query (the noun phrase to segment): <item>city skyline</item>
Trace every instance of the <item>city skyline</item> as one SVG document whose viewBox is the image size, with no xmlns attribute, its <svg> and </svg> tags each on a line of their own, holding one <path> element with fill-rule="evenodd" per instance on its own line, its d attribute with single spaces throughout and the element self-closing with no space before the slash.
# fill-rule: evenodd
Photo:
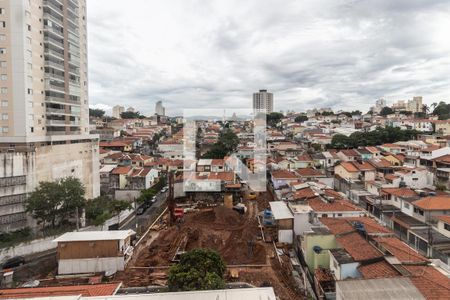
<svg viewBox="0 0 450 300">
<path fill-rule="evenodd" d="M 179 115 L 183 107 L 189 108 L 202 107 L 214 102 L 223 107 L 235 107 L 250 108 L 252 104 L 252 92 L 266 88 L 276 95 L 275 112 L 289 107 L 300 111 L 319 106 L 348 110 L 355 107 L 366 112 L 376 99 L 384 97 L 389 103 L 422 95 L 426 104 L 447 100 L 449 95 L 450 45 L 444 31 L 450 26 L 450 8 L 447 1 L 406 1 L 346 2 L 338 4 L 328 1 L 308 3 L 303 1 L 286 1 L 282 6 L 273 1 L 245 3 L 212 1 L 207 4 L 193 1 L 169 3 L 135 0 L 124 9 L 122 2 L 98 0 L 88 2 L 89 59 L 91 104 L 95 107 L 109 109 L 116 104 L 139 107 L 145 115 L 152 113 L 156 101 L 163 100 L 169 115 Z M 123 82 L 130 83 L 124 88 Z"/>
</svg>

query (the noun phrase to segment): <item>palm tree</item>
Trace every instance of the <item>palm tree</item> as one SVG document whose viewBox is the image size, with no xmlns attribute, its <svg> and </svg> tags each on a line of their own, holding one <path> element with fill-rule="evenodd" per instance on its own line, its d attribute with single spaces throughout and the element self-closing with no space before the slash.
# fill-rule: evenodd
<svg viewBox="0 0 450 300">
<path fill-rule="evenodd" d="M 423 114 L 424 112 L 426 116 L 428 115 L 430 111 L 430 107 L 426 104 L 423 104 L 422 108 Z"/>
<path fill-rule="evenodd" d="M 431 106 L 433 110 L 433 113 L 436 107 L 437 107 L 438 103 L 435 102 L 431 104 Z"/>
</svg>

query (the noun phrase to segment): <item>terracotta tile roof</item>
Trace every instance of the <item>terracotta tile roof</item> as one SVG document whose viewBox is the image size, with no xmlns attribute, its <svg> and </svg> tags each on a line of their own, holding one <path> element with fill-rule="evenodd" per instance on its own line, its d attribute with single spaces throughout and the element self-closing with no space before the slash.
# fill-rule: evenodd
<svg viewBox="0 0 450 300">
<path fill-rule="evenodd" d="M 377 148 L 375 147 L 366 147 L 367 150 L 372 153 L 377 153 L 381 151 Z"/>
<path fill-rule="evenodd" d="M 450 210 L 450 196 L 430 196 L 418 200 L 413 202 L 412 204 L 417 207 L 424 210 Z"/>
<path fill-rule="evenodd" d="M 353 157 L 360 156 L 358 152 L 352 149 L 346 149 L 339 151 L 345 155 L 345 156 L 349 157 Z"/>
<path fill-rule="evenodd" d="M 365 229 L 368 234 L 391 233 L 391 231 L 378 223 L 374 220 L 368 217 L 352 217 L 348 218 L 320 218 L 320 221 L 334 234 L 340 234 L 356 230 L 352 224 L 354 222 L 358 222 L 363 224 Z"/>
<path fill-rule="evenodd" d="M 293 173 L 286 170 L 274 170 L 276 171 L 272 171 L 271 174 L 272 178 L 279 179 L 297 179 L 298 177 Z"/>
<path fill-rule="evenodd" d="M 341 162 L 340 165 L 348 172 L 359 172 L 359 169 L 355 166 L 356 165 L 350 162 Z"/>
<path fill-rule="evenodd" d="M 337 242 L 350 254 L 355 261 L 362 261 L 372 259 L 383 256 L 383 254 L 374 247 L 365 239 L 357 232 L 352 232 L 352 233 L 341 235 L 336 238 Z"/>
<path fill-rule="evenodd" d="M 423 266 L 403 265 L 411 274 L 409 277 L 412 282 L 423 295 L 427 299 L 432 300 L 445 299 L 449 299 L 450 291 L 450 279 L 437 270 L 431 266 Z"/>
<path fill-rule="evenodd" d="M 364 279 L 368 279 L 383 278 L 401 276 L 401 274 L 390 264 L 386 261 L 382 260 L 377 262 L 369 264 L 365 264 L 358 267 L 358 270 L 361 274 Z"/>
<path fill-rule="evenodd" d="M 445 155 L 438 157 L 432 160 L 439 162 L 448 163 L 450 163 L 450 155 Z"/>
<path fill-rule="evenodd" d="M 367 162 L 364 162 L 360 163 L 355 163 L 356 167 L 361 171 L 374 171 L 375 169 L 372 165 Z"/>
<path fill-rule="evenodd" d="M 437 216 L 436 218 L 441 221 L 445 223 L 450 224 L 450 215 L 440 215 L 442 216 Z"/>
<path fill-rule="evenodd" d="M 309 154 L 304 154 L 297 157 L 298 162 L 299 161 L 306 161 L 308 162 L 313 161 L 313 160 Z"/>
<path fill-rule="evenodd" d="M 371 164 L 376 168 L 387 168 L 392 167 L 392 164 L 387 160 L 382 158 L 380 159 L 372 159 L 368 161 Z"/>
<path fill-rule="evenodd" d="M 388 174 L 384 176 L 385 179 L 393 181 L 394 180 L 399 178 L 399 176 L 397 175 L 392 174 Z"/>
<path fill-rule="evenodd" d="M 400 148 L 402 147 L 396 144 L 388 143 L 385 144 L 383 144 L 382 147 L 391 148 Z"/>
<path fill-rule="evenodd" d="M 320 171 L 315 169 L 309 168 L 301 168 L 294 171 L 301 176 L 307 176 L 305 177 L 312 176 L 320 176 L 325 177 L 325 175 Z"/>
<path fill-rule="evenodd" d="M 103 141 L 105 142 L 100 142 L 99 145 L 101 147 L 122 147 L 130 145 L 134 142 L 132 141 Z"/>
<path fill-rule="evenodd" d="M 219 180 L 228 182 L 232 182 L 235 180 L 235 176 L 234 172 L 211 172 L 208 177 L 208 179 L 213 180 Z"/>
<path fill-rule="evenodd" d="M 345 200 L 335 200 L 332 202 L 326 202 L 322 200 L 318 197 L 317 197 L 307 201 L 311 208 L 316 212 L 333 212 L 354 211 L 361 211 L 361 209 L 356 206 Z"/>
<path fill-rule="evenodd" d="M 417 197 L 418 196 L 416 192 L 415 191 L 411 189 L 406 187 L 401 187 L 403 188 L 384 188 L 380 191 L 385 194 L 390 194 L 396 196 L 396 197 L 407 198 Z"/>
<path fill-rule="evenodd" d="M 143 168 L 134 168 L 132 173 L 131 176 L 134 177 L 145 177 L 151 170 L 151 168 L 145 167 Z"/>
<path fill-rule="evenodd" d="M 304 199 L 313 198 L 317 196 L 315 192 L 310 188 L 304 188 L 294 192 L 293 197 L 294 200 L 299 200 Z"/>
<path fill-rule="evenodd" d="M 115 294 L 116 290 L 120 287 L 121 283 L 107 283 L 109 284 L 87 285 L 57 286 L 53 287 L 20 288 L 12 289 L 4 289 L 0 290 L 0 299 L 11 299 L 32 298 L 45 297 L 68 296 L 73 296 L 82 295 L 83 297 L 106 296 L 110 296 Z"/>
<path fill-rule="evenodd" d="M 379 248 L 383 250 L 387 250 L 401 262 L 403 263 L 414 262 L 428 262 L 428 260 L 406 244 L 397 238 L 395 237 L 375 237 L 373 241 L 377 242 Z"/>
<path fill-rule="evenodd" d="M 111 174 L 122 175 L 128 174 L 132 169 L 132 167 L 130 166 L 125 166 L 121 167 L 117 167 L 115 168 L 111 171 Z"/>
</svg>

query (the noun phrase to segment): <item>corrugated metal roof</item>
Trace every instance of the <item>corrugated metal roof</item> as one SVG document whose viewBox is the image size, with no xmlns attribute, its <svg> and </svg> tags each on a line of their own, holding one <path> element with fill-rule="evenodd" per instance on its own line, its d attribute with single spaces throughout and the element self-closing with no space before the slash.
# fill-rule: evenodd
<svg viewBox="0 0 450 300">
<path fill-rule="evenodd" d="M 293 214 L 292 213 L 285 202 L 281 201 L 274 201 L 269 203 L 271 208 L 272 213 L 273 213 L 275 220 L 286 219 L 291 219 L 293 218 Z"/>
</svg>

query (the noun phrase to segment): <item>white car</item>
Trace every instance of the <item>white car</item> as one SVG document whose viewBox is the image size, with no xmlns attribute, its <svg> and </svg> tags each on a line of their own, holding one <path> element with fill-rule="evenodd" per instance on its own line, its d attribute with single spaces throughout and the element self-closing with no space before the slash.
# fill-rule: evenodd
<svg viewBox="0 0 450 300">
<path fill-rule="evenodd" d="M 155 203 L 157 199 L 157 198 L 155 195 L 151 200 L 152 203 Z"/>
<path fill-rule="evenodd" d="M 161 193 L 165 193 L 168 189 L 169 188 L 166 187 L 162 188 Z"/>
</svg>

